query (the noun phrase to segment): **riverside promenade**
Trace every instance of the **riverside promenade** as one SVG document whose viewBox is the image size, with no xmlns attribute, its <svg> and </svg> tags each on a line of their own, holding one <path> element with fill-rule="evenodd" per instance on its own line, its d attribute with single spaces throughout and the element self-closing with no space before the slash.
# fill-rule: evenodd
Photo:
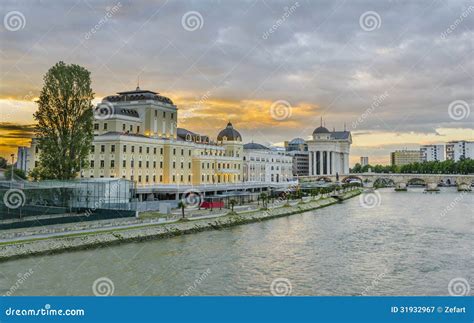
<svg viewBox="0 0 474 323">
<path fill-rule="evenodd" d="M 256 222 L 305 212 L 338 203 L 337 198 L 319 196 L 319 197 L 279 204 L 265 209 L 230 212 L 208 216 L 169 220 L 158 219 L 158 221 L 137 219 L 133 222 L 120 225 L 71 231 L 70 230 L 59 232 L 42 233 L 33 235 L 26 235 L 5 237 L 0 240 L 0 261 L 30 256 L 56 253 L 104 246 L 121 243 L 143 241 L 163 238 L 203 231 L 219 229 L 243 224 Z M 342 199 L 348 199 L 358 195 L 363 191 L 359 189 L 354 189 L 343 194 Z"/>
</svg>

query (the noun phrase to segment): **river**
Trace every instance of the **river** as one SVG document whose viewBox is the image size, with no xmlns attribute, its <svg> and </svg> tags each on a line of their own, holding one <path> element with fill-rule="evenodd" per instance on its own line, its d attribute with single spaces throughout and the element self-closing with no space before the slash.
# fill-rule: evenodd
<svg viewBox="0 0 474 323">
<path fill-rule="evenodd" d="M 444 189 L 440 194 L 426 194 L 420 189 L 412 189 L 408 192 L 395 192 L 391 189 L 381 189 L 364 203 L 357 197 L 329 207 L 301 214 L 215 231 L 210 231 L 155 241 L 125 244 L 81 251 L 21 259 L 0 263 L 0 293 L 16 295 L 91 295 L 95 292 L 122 295 L 271 295 L 271 291 L 295 295 L 448 295 L 448 284 L 454 278 L 465 278 L 474 289 L 473 193 L 459 193 L 452 189 Z"/>
</svg>

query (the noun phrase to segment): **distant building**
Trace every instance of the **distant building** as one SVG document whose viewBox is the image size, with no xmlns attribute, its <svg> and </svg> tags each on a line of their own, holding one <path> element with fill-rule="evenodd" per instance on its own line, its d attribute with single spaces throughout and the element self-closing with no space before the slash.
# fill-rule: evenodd
<svg viewBox="0 0 474 323">
<path fill-rule="evenodd" d="M 285 151 L 273 150 L 267 147 L 257 143 L 250 143 L 243 145 L 243 180 L 246 182 L 270 182 L 275 183 L 291 181 L 293 177 L 292 170 L 292 157 L 287 155 Z"/>
<path fill-rule="evenodd" d="M 26 173 L 28 169 L 28 151 L 29 147 L 21 146 L 19 148 L 18 146 L 17 159 L 16 168 L 17 168 L 25 172 Z"/>
<path fill-rule="evenodd" d="M 309 159 L 308 146 L 304 139 L 300 138 L 296 138 L 292 140 L 285 142 L 285 147 L 288 153 L 293 159 L 293 176 L 309 176 Z"/>
<path fill-rule="evenodd" d="M 468 159 L 466 158 L 474 159 L 474 142 L 472 141 L 451 141 L 446 144 L 446 159 L 449 160 L 459 161 L 461 159 Z"/>
<path fill-rule="evenodd" d="M 434 144 L 436 145 L 425 145 L 421 146 L 420 150 L 421 158 L 422 162 L 435 161 L 444 161 L 445 159 L 445 149 L 444 145 L 438 144 Z"/>
<path fill-rule="evenodd" d="M 360 157 L 360 165 L 363 166 L 369 165 L 369 157 L 362 157 L 364 156 Z"/>
<path fill-rule="evenodd" d="M 421 155 L 420 150 L 398 150 L 396 151 L 391 153 L 391 165 L 394 166 L 400 166 L 409 164 L 417 162 L 421 162 Z"/>
<path fill-rule="evenodd" d="M 323 126 L 321 121 L 321 126 L 315 129 L 312 135 L 312 139 L 307 141 L 309 156 L 309 174 L 313 176 L 320 175 L 348 174 L 349 172 L 349 160 L 350 146 L 352 142 L 351 132 L 347 131 L 330 131 Z"/>
</svg>

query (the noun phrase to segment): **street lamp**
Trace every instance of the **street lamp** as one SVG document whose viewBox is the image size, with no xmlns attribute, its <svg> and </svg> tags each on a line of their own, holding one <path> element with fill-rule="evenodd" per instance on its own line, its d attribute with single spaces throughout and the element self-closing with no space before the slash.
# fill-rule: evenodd
<svg viewBox="0 0 474 323">
<path fill-rule="evenodd" d="M 12 159 L 11 172 L 11 181 L 13 182 L 14 164 L 14 154 L 12 154 L 10 155 Z"/>
</svg>

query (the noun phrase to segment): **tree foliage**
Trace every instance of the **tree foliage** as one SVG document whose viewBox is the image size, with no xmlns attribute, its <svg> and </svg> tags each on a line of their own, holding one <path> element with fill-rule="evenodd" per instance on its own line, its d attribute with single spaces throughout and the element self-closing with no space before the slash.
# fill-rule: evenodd
<svg viewBox="0 0 474 323">
<path fill-rule="evenodd" d="M 35 131 L 40 151 L 40 177 L 44 179 L 71 179 L 75 178 L 82 165 L 87 165 L 86 160 L 89 154 L 93 136 L 93 110 L 92 101 L 94 94 L 91 87 L 90 72 L 81 66 L 73 64 L 68 65 L 63 62 L 59 62 L 50 69 L 44 77 L 44 84 L 38 102 L 38 111 L 33 115 L 37 122 Z"/>
<path fill-rule="evenodd" d="M 4 168 L 3 169 L 7 168 L 7 161 L 4 157 L 0 157 L 0 168 Z"/>
<path fill-rule="evenodd" d="M 409 173 L 432 174 L 474 174 L 474 160 L 470 159 L 462 159 L 456 162 L 452 160 L 440 161 L 433 161 L 409 164 L 401 166 L 383 165 L 373 165 L 375 166 L 368 165 L 362 166 L 357 163 L 351 170 L 352 173 L 361 173 L 368 172 L 369 168 L 370 168 L 372 172 L 379 173 Z"/>
</svg>

